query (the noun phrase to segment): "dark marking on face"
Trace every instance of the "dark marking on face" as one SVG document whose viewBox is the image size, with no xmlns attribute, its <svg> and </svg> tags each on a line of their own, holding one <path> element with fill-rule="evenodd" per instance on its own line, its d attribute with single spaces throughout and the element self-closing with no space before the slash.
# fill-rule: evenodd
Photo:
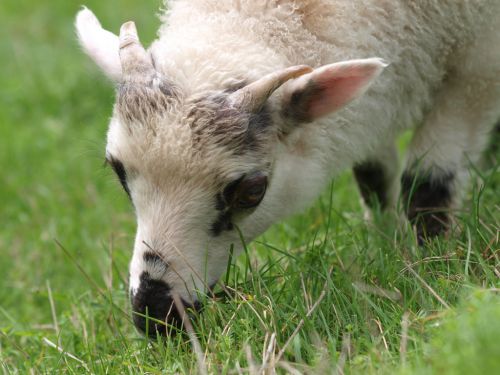
<svg viewBox="0 0 500 375">
<path fill-rule="evenodd" d="M 291 120 L 294 124 L 311 122 L 314 119 L 311 117 L 310 110 L 311 104 L 315 99 L 322 94 L 323 88 L 311 81 L 310 81 L 304 89 L 294 91 L 286 100 L 282 107 L 282 115 L 286 120 Z"/>
<path fill-rule="evenodd" d="M 244 125 L 238 112 L 226 104 L 227 95 L 220 92 L 208 94 L 200 98 L 194 99 L 188 108 L 186 118 L 193 134 L 193 145 L 198 147 L 207 143 L 216 143 L 224 146 L 231 144 L 231 140 L 234 136 L 242 133 L 244 129 Z"/>
<path fill-rule="evenodd" d="M 178 88 L 173 84 L 156 73 L 138 81 L 126 81 L 119 84 L 117 90 L 117 106 L 118 112 L 125 121 L 129 123 L 138 123 L 145 124 L 150 122 L 153 118 L 161 116 L 173 102 L 179 100 L 180 96 Z"/>
<path fill-rule="evenodd" d="M 144 333 L 153 338 L 156 337 L 157 333 L 165 336 L 169 333 L 176 334 L 172 329 L 154 320 L 166 323 L 177 328 L 181 328 L 182 323 L 182 319 L 174 303 L 173 299 L 170 295 L 171 288 L 168 284 L 161 280 L 152 279 L 148 272 L 143 272 L 140 277 L 140 284 L 135 294 L 131 295 L 131 300 L 133 312 L 133 320 L 136 327 L 139 331 Z M 182 301 L 186 308 L 192 308 L 196 311 L 201 310 L 201 305 L 197 302 L 193 305 L 187 303 Z M 156 320 L 147 319 L 145 315 Z"/>
<path fill-rule="evenodd" d="M 143 254 L 143 258 L 145 263 L 153 266 L 157 266 L 159 265 L 165 268 L 165 271 L 168 267 L 168 263 L 164 261 L 160 255 L 151 251 L 147 251 Z"/>
<path fill-rule="evenodd" d="M 222 193 L 217 193 L 215 197 L 215 207 L 217 211 L 223 211 L 227 206 L 227 204 L 223 197 Z"/>
<path fill-rule="evenodd" d="M 221 193 L 216 194 L 215 199 L 215 209 L 219 212 L 216 220 L 211 227 L 211 232 L 213 236 L 217 236 L 226 230 L 231 230 L 235 227 L 232 222 L 232 214 L 237 213 L 241 214 L 250 212 L 258 206 L 264 197 L 267 189 L 268 182 L 268 178 L 266 174 L 259 171 L 242 176 L 231 182 L 225 187 Z"/>
<path fill-rule="evenodd" d="M 386 174 L 382 164 L 374 161 L 370 161 L 357 165 L 352 169 L 361 194 L 365 202 L 371 209 L 379 205 L 383 210 L 387 205 L 387 185 Z"/>
<path fill-rule="evenodd" d="M 210 143 L 226 148 L 236 155 L 242 155 L 248 152 L 258 152 L 267 153 L 268 141 L 273 130 L 271 112 L 268 105 L 264 105 L 258 113 L 248 113 L 235 108 L 228 100 L 229 92 L 214 92 L 193 100 L 188 106 L 186 117 L 193 134 L 193 145 L 198 149 L 202 149 L 205 144 Z"/>
<path fill-rule="evenodd" d="M 265 104 L 258 113 L 251 113 L 248 122 L 248 128 L 244 142 L 248 149 L 258 151 L 259 147 L 261 146 L 258 139 L 260 134 L 263 132 L 267 132 L 272 126 L 272 121 L 271 112 L 268 104 Z"/>
<path fill-rule="evenodd" d="M 452 201 L 453 195 L 452 186 L 455 177 L 453 173 L 442 173 L 439 177 L 427 175 L 425 176 L 416 176 L 414 173 L 406 171 L 402 176 L 401 183 L 405 208 L 408 218 L 412 224 L 416 226 L 418 239 L 421 245 L 427 237 L 434 237 L 444 233 L 448 229 L 450 221 L 448 210 Z"/>
<path fill-rule="evenodd" d="M 127 179 L 127 174 L 122 162 L 117 159 L 113 157 L 108 157 L 107 162 L 109 163 L 116 174 L 123 188 L 129 197 L 131 199 L 131 195 L 130 190 L 128 186 Z"/>
<path fill-rule="evenodd" d="M 238 184 L 244 177 L 244 176 L 227 185 L 221 193 L 217 193 L 215 197 L 215 209 L 219 212 L 216 220 L 211 226 L 211 234 L 215 237 L 219 236 L 223 231 L 229 230 L 233 229 L 231 209 L 231 203 Z"/>
<path fill-rule="evenodd" d="M 159 89 L 161 93 L 162 93 L 167 97 L 173 97 L 177 96 L 177 92 L 173 85 L 169 83 L 165 82 L 161 82 L 158 86 Z"/>
<path fill-rule="evenodd" d="M 220 212 L 216 220 L 212 225 L 211 228 L 211 232 L 214 237 L 216 237 L 220 235 L 223 231 L 228 231 L 234 229 L 234 226 L 231 220 L 232 220 L 232 215 L 230 210 L 226 210 L 228 211 Z"/>
</svg>

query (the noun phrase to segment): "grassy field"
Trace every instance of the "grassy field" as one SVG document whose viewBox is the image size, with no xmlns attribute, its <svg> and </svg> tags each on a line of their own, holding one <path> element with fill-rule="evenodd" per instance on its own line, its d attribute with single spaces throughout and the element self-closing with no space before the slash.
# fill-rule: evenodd
<svg viewBox="0 0 500 375">
<path fill-rule="evenodd" d="M 462 212 L 458 212 L 458 229 L 447 239 L 436 240 L 419 249 L 412 232 L 387 215 L 376 214 L 372 223 L 365 222 L 350 173 L 336 179 L 315 206 L 303 214 L 275 226 L 248 248 L 248 253 L 238 260 L 223 281 L 237 292 L 233 298 L 209 302 L 194 327 L 204 355 L 201 362 L 212 373 L 258 373 L 435 374 L 500 374 L 500 253 L 499 249 L 500 185 L 498 152 L 489 154 L 483 170 L 473 172 L 475 183 L 469 192 Z M 81 2 L 72 0 L 1 0 L 0 5 L 0 176 L 0 369 L 6 373 L 195 373 L 201 370 L 189 339 L 181 335 L 165 340 L 150 341 L 137 334 L 131 322 L 127 291 L 127 267 L 131 254 L 135 225 L 131 206 L 109 169 L 103 169 L 104 138 L 113 100 L 113 88 L 77 48 L 72 22 Z M 116 31 L 124 20 L 136 19 L 144 43 L 152 41 L 159 22 L 154 15 L 161 1 L 89 0 L 85 3 L 95 11 L 106 26 Z"/>
</svg>

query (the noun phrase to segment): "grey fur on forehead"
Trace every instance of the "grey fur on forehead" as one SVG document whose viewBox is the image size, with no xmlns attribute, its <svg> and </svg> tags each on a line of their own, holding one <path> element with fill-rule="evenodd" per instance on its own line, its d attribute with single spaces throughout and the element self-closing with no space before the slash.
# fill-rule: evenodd
<svg viewBox="0 0 500 375">
<path fill-rule="evenodd" d="M 241 155 L 247 152 L 256 151 L 264 152 L 267 139 L 273 130 L 271 126 L 272 121 L 269 106 L 265 105 L 258 113 L 250 113 L 242 111 L 232 106 L 227 99 L 230 93 L 244 86 L 244 81 L 234 81 L 230 88 L 223 91 L 218 91 L 202 93 L 187 99 L 182 98 L 177 88 L 168 81 L 153 78 L 146 82 L 123 82 L 118 86 L 117 99 L 117 112 L 124 122 L 131 126 L 141 125 L 156 132 L 158 126 L 169 126 L 168 119 L 166 123 L 157 121 L 166 118 L 166 114 L 174 114 L 169 121 L 177 121 L 190 128 L 193 151 L 201 152 L 210 145 L 220 146 L 225 148 L 235 155 Z"/>
<path fill-rule="evenodd" d="M 210 143 L 230 148 L 237 155 L 245 154 L 246 152 L 257 151 L 264 152 L 269 138 L 273 131 L 272 122 L 269 106 L 265 105 L 258 113 L 248 113 L 232 106 L 227 99 L 230 89 L 224 92 L 214 93 L 198 97 L 190 101 L 186 106 L 186 119 L 192 131 L 193 141 L 194 147 L 203 147 L 204 144 Z"/>
<path fill-rule="evenodd" d="M 155 118 L 160 117 L 167 111 L 174 101 L 178 101 L 180 96 L 176 87 L 165 79 L 158 76 L 154 76 L 144 81 L 126 81 L 119 84 L 117 92 L 117 107 L 119 115 L 127 122 L 141 123 L 143 124 L 151 121 Z"/>
</svg>

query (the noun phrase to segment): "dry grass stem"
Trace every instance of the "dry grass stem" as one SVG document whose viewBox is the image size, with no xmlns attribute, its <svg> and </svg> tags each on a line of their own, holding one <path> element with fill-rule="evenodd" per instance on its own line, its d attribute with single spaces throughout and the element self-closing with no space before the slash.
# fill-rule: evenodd
<svg viewBox="0 0 500 375">
<path fill-rule="evenodd" d="M 409 317 L 409 312 L 405 312 L 403 315 L 401 325 L 401 329 L 400 350 L 399 348 L 401 362 L 404 366 L 406 363 L 406 359 L 407 347 L 408 339 Z"/>
<path fill-rule="evenodd" d="M 406 264 L 407 268 L 422 284 L 446 309 L 450 308 L 449 304 L 444 301 L 428 283 L 408 264 Z"/>
<path fill-rule="evenodd" d="M 388 351 L 389 351 L 389 347 L 385 337 L 384 331 L 381 323 L 378 319 L 374 319 L 374 321 L 376 324 L 378 328 L 381 335 L 384 346 L 384 348 Z"/>
<path fill-rule="evenodd" d="M 305 319 L 303 317 L 299 323 L 292 334 L 288 339 L 282 348 L 279 352 L 276 358 L 276 361 L 279 361 L 287 348 L 298 333 L 304 324 L 305 323 Z M 327 290 L 323 289 L 318 299 L 307 313 L 305 318 L 309 318 L 315 310 L 319 305 L 326 295 L 326 291 Z"/>
<path fill-rule="evenodd" d="M 391 291 L 387 290 L 377 286 L 369 285 L 362 282 L 358 281 L 353 283 L 356 288 L 362 292 L 371 294 L 390 299 L 397 302 L 402 300 L 402 296 L 399 290 Z"/>
<path fill-rule="evenodd" d="M 258 375 L 259 373 L 257 369 L 257 367 L 253 358 L 253 355 L 250 347 L 247 343 L 245 346 L 245 351 L 248 364 L 248 371 L 250 375 Z"/>
<path fill-rule="evenodd" d="M 87 372 L 91 373 L 91 372 L 86 363 L 74 355 L 66 351 L 60 346 L 54 343 L 47 338 L 43 336 L 43 342 L 49 346 L 56 349 L 57 350 L 62 354 L 67 357 L 72 359 L 79 363 L 84 367 Z"/>
<path fill-rule="evenodd" d="M 183 303 L 180 298 L 175 292 L 172 295 L 174 302 L 176 308 L 182 318 L 182 322 L 188 334 L 193 350 L 196 355 L 199 374 L 204 375 L 208 374 L 207 367 L 205 361 L 205 356 L 198 339 L 196 335 L 190 320 L 185 310 Z"/>
<path fill-rule="evenodd" d="M 350 356 L 351 341 L 349 332 L 343 335 L 342 348 L 336 368 L 336 374 L 340 375 L 344 375 L 344 368 L 347 360 Z"/>
<path fill-rule="evenodd" d="M 59 339 L 60 341 L 60 331 L 59 324 L 58 324 L 56 311 L 55 304 L 53 298 L 52 291 L 50 286 L 50 282 L 51 281 L 47 280 L 46 285 L 48 293 L 48 297 L 50 305 L 52 318 L 53 322 L 53 326 L 56 334 L 58 338 L 58 343 L 60 344 Z"/>
</svg>

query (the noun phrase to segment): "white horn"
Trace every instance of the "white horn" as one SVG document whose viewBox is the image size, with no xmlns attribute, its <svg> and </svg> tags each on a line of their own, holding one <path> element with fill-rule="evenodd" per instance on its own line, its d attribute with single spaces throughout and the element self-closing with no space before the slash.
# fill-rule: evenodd
<svg viewBox="0 0 500 375">
<path fill-rule="evenodd" d="M 231 94 L 229 99 L 235 107 L 238 107 L 243 110 L 254 113 L 259 111 L 272 93 L 287 81 L 291 79 L 296 78 L 312 71 L 311 67 L 304 65 L 300 65 L 287 68 L 267 75 Z"/>
<path fill-rule="evenodd" d="M 148 76 L 155 71 L 150 58 L 148 54 L 140 42 L 135 24 L 132 20 L 125 23 L 121 26 L 119 38 L 119 51 L 122 70 L 124 78 L 129 78 L 136 75 L 144 77 L 144 75 Z"/>
</svg>

